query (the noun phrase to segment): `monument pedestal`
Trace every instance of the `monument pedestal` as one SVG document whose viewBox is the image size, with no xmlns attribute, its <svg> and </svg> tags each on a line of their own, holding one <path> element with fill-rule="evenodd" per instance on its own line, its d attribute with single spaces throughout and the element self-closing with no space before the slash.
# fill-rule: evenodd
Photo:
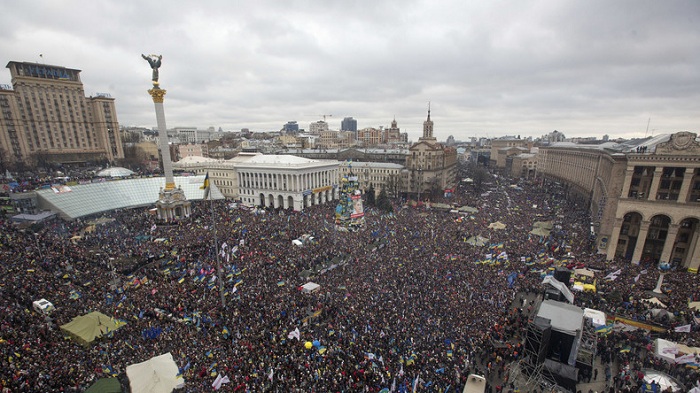
<svg viewBox="0 0 700 393">
<path fill-rule="evenodd" d="M 161 188 L 158 201 L 156 202 L 157 214 L 159 219 L 168 222 L 176 221 L 181 219 L 188 218 L 191 214 L 191 202 L 186 199 L 184 192 L 181 188 L 175 188 L 170 190 Z"/>
</svg>

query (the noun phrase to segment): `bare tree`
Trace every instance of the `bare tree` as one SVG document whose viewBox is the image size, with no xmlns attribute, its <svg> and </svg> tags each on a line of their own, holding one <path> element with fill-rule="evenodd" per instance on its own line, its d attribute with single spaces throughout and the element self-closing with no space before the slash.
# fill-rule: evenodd
<svg viewBox="0 0 700 393">
<path fill-rule="evenodd" d="M 124 144 L 124 157 L 121 161 L 121 166 L 134 170 L 135 169 L 140 169 L 146 159 L 146 154 L 144 150 L 134 144 Z"/>
<path fill-rule="evenodd" d="M 386 182 L 385 187 L 388 193 L 391 198 L 398 198 L 400 194 L 403 190 L 403 181 L 400 174 L 395 175 L 389 175 Z"/>
</svg>

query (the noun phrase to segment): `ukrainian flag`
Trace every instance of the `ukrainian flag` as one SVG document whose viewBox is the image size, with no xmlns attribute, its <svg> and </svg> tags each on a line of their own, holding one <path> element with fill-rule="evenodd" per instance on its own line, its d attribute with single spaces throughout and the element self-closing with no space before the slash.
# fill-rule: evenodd
<svg viewBox="0 0 700 393">
<path fill-rule="evenodd" d="M 203 200 L 207 200 L 209 196 L 210 188 L 210 182 L 208 172 L 207 172 L 202 186 L 199 188 L 204 190 Z"/>
<path fill-rule="evenodd" d="M 108 365 L 103 365 L 102 368 L 103 373 L 109 375 L 113 377 L 116 377 L 118 374 L 114 371 L 112 366 Z"/>
<path fill-rule="evenodd" d="M 613 330 L 613 325 L 611 324 L 607 325 L 603 325 L 596 328 L 595 331 L 596 333 L 601 334 L 607 335 L 608 334 Z"/>
</svg>

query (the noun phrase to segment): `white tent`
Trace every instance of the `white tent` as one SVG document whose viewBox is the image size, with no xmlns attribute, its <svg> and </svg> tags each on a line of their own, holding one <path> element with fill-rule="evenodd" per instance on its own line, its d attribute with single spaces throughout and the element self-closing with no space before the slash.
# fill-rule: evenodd
<svg viewBox="0 0 700 393">
<path fill-rule="evenodd" d="M 320 289 L 320 285 L 312 282 L 308 282 L 302 286 L 302 292 L 305 293 L 311 293 L 319 290 Z"/>
<path fill-rule="evenodd" d="M 655 370 L 651 369 L 643 369 L 642 372 L 644 375 L 643 381 L 647 383 L 651 383 L 652 381 L 658 384 L 661 391 L 667 391 L 668 388 L 673 392 L 678 392 L 683 391 L 683 386 L 671 376 L 660 371 Z"/>
<path fill-rule="evenodd" d="M 666 340 L 657 338 L 654 342 L 654 355 L 659 358 L 665 360 L 670 363 L 675 363 L 675 356 L 679 351 L 676 343 Z"/>
<path fill-rule="evenodd" d="M 126 372 L 130 385 L 132 393 L 171 393 L 173 390 L 184 386 L 184 379 L 178 375 L 179 370 L 170 352 L 153 358 L 144 362 L 130 365 L 126 367 Z"/>
<path fill-rule="evenodd" d="M 591 319 L 594 327 L 598 327 L 601 326 L 606 325 L 606 314 L 601 311 L 588 308 L 584 308 L 584 317 Z"/>
<path fill-rule="evenodd" d="M 657 298 L 655 297 L 653 297 L 649 299 L 642 299 L 642 301 L 643 301 L 657 305 L 661 307 L 666 308 L 666 305 Z"/>
</svg>

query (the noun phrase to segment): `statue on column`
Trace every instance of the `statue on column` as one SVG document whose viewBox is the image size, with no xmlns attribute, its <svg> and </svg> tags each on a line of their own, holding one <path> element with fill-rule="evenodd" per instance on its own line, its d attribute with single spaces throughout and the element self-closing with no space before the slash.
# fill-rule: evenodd
<svg viewBox="0 0 700 393">
<path fill-rule="evenodd" d="M 142 53 L 142 57 L 147 61 L 152 69 L 152 80 L 154 85 L 158 85 L 159 73 L 159 68 L 161 64 L 162 55 L 156 55 L 152 54 L 147 56 Z"/>
</svg>

